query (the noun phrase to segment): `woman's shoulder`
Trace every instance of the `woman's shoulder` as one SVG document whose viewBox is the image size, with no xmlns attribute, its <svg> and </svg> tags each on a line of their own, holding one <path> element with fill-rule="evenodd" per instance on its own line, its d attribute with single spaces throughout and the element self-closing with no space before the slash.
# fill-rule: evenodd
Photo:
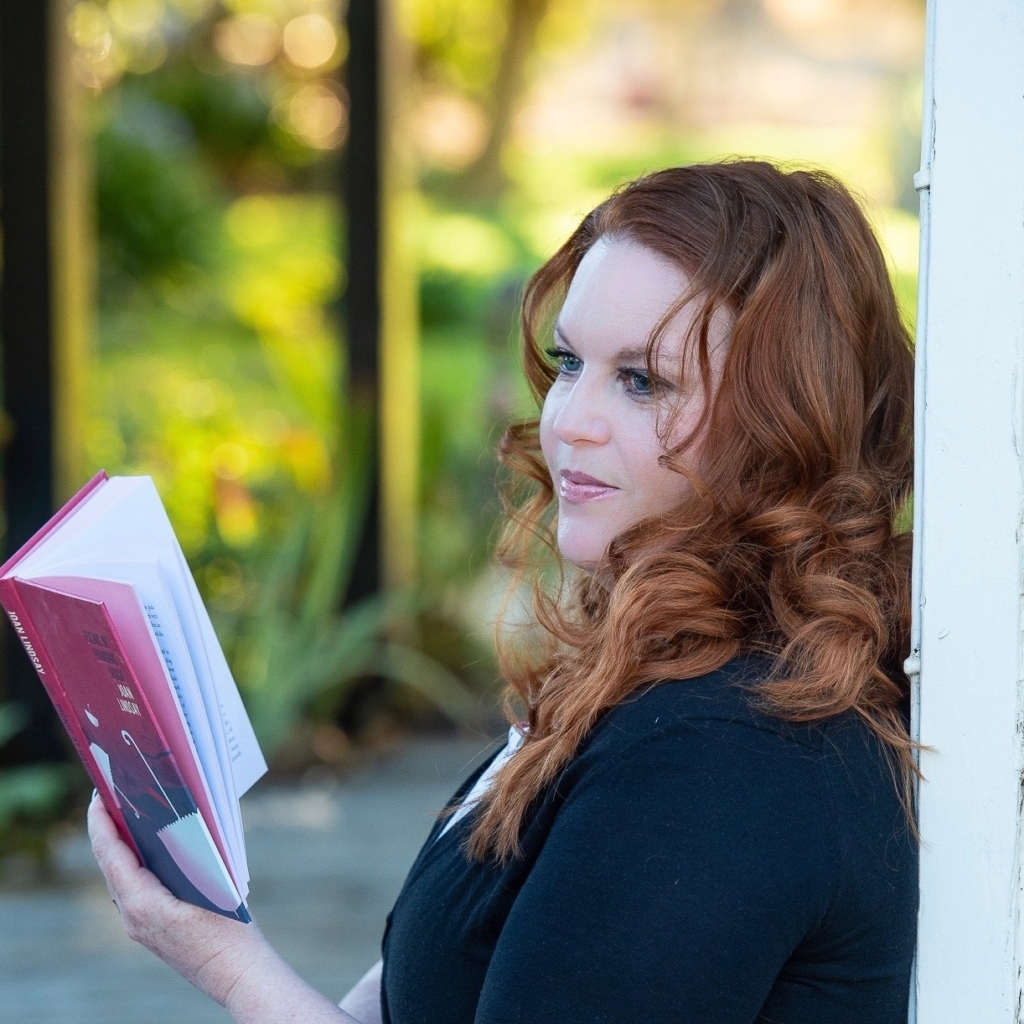
<svg viewBox="0 0 1024 1024">
<path fill-rule="evenodd" d="M 833 891 L 844 876 L 864 898 L 890 899 L 896 879 L 911 886 L 915 875 L 916 849 L 886 751 L 858 714 L 846 713 L 813 724 L 777 720 L 757 707 L 756 686 L 771 670 L 767 659 L 743 657 L 699 678 L 659 683 L 605 714 L 554 787 L 552 812 L 557 815 L 575 807 L 596 828 L 607 831 L 609 822 L 621 820 L 630 831 L 652 830 L 670 837 L 666 856 L 679 840 L 677 829 L 695 830 L 724 857 L 737 847 L 752 847 L 782 875 L 796 864 L 805 881 L 816 874 L 821 892 Z"/>
<path fill-rule="evenodd" d="M 722 787 L 735 779 L 735 787 L 753 800 L 774 802 L 767 791 L 773 791 L 780 800 L 792 799 L 800 791 L 813 791 L 833 805 L 861 800 L 865 785 L 877 793 L 891 790 L 891 804 L 898 804 L 888 754 L 860 716 L 852 712 L 809 723 L 788 721 L 771 715 L 759 704 L 757 687 L 770 674 L 772 662 L 762 655 L 741 655 L 704 676 L 660 682 L 634 694 L 604 715 L 581 747 L 569 773 L 578 781 L 606 774 L 638 773 L 654 788 L 663 780 L 671 787 L 684 773 L 693 785 L 699 780 L 710 787 Z"/>
<path fill-rule="evenodd" d="M 824 740 L 823 728 L 785 721 L 767 714 L 759 705 L 757 691 L 759 684 L 768 678 L 773 663 L 766 656 L 745 653 L 732 659 L 713 671 L 694 678 L 664 680 L 639 689 L 607 712 L 597 724 L 591 735 L 591 743 L 603 752 L 640 742 L 652 741 L 669 734 L 692 735 L 699 724 L 717 723 L 729 732 L 765 734 L 773 744 L 779 740 L 810 749 L 820 749 Z"/>
</svg>

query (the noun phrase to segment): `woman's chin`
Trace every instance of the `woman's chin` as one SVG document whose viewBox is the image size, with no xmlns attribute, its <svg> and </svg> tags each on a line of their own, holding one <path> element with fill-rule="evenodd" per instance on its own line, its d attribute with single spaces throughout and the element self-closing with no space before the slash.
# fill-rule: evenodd
<svg viewBox="0 0 1024 1024">
<path fill-rule="evenodd" d="M 601 558 L 601 553 L 590 547 L 584 548 L 578 545 L 570 545 L 559 543 L 559 550 L 562 561 L 588 574 L 593 574 Z"/>
<path fill-rule="evenodd" d="M 604 557 L 614 533 L 607 528 L 600 530 L 593 529 L 595 523 L 579 522 L 575 517 L 561 516 L 557 533 L 557 543 L 562 560 L 591 575 L 595 572 Z"/>
</svg>

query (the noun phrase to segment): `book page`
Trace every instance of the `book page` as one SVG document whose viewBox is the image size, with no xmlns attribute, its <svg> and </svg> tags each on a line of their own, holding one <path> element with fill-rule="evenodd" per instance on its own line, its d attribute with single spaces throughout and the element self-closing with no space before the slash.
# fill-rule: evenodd
<svg viewBox="0 0 1024 1024">
<path fill-rule="evenodd" d="M 111 480 L 107 479 L 94 489 L 72 513 L 61 520 L 46 537 L 8 571 L 7 576 L 31 574 L 36 568 L 52 561 L 58 548 L 63 549 L 84 529 L 106 513 L 119 500 L 120 494 L 118 487 L 111 487 Z"/>
<path fill-rule="evenodd" d="M 209 616 L 180 547 L 175 540 L 178 565 L 194 611 L 201 636 L 208 653 L 211 672 L 217 694 L 221 719 L 231 752 L 231 766 L 238 793 L 243 796 L 268 769 L 235 682 Z"/>
</svg>

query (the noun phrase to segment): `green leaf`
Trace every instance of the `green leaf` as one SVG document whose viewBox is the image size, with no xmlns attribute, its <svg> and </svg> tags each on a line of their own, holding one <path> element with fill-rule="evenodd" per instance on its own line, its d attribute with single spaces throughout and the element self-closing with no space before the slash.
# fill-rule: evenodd
<svg viewBox="0 0 1024 1024">
<path fill-rule="evenodd" d="M 288 608 L 300 579 L 315 513 L 310 506 L 298 511 L 282 543 L 268 563 L 263 575 L 261 598 L 255 613 L 257 619 Z"/>
</svg>

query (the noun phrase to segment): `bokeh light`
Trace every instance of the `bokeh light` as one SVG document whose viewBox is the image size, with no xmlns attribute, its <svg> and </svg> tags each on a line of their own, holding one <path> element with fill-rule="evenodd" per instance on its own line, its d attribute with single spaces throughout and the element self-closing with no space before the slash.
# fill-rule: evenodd
<svg viewBox="0 0 1024 1024">
<path fill-rule="evenodd" d="M 164 18 L 165 8 L 163 0 L 109 0 L 107 8 L 112 22 L 119 34 L 129 37 L 143 37 L 151 35 L 158 30 Z"/>
<path fill-rule="evenodd" d="M 429 165 L 457 172 L 468 166 L 479 157 L 487 141 L 487 119 L 479 105 L 456 93 L 434 89 L 426 92 L 420 103 L 415 122 L 415 140 L 422 159 Z"/>
<path fill-rule="evenodd" d="M 267 64 L 277 56 L 281 42 L 281 34 L 277 23 L 267 15 L 260 13 L 246 13 L 219 21 L 214 29 L 213 41 L 216 51 L 224 60 L 235 64 L 255 67 Z"/>
<path fill-rule="evenodd" d="M 107 10 L 91 0 L 84 0 L 73 7 L 67 18 L 67 26 L 70 37 L 77 46 L 98 58 L 104 56 L 109 50 L 112 40 L 110 20 Z"/>
<path fill-rule="evenodd" d="M 314 148 L 323 150 L 336 148 L 343 141 L 347 122 L 347 106 L 341 97 L 339 87 L 332 88 L 324 83 L 312 83 L 300 87 L 291 95 L 287 105 L 288 124 L 301 139 Z"/>
<path fill-rule="evenodd" d="M 335 27 L 323 14 L 312 12 L 294 18 L 287 23 L 282 33 L 282 43 L 285 54 L 295 66 L 305 69 L 315 69 L 326 65 L 338 52 L 339 37 Z"/>
</svg>

